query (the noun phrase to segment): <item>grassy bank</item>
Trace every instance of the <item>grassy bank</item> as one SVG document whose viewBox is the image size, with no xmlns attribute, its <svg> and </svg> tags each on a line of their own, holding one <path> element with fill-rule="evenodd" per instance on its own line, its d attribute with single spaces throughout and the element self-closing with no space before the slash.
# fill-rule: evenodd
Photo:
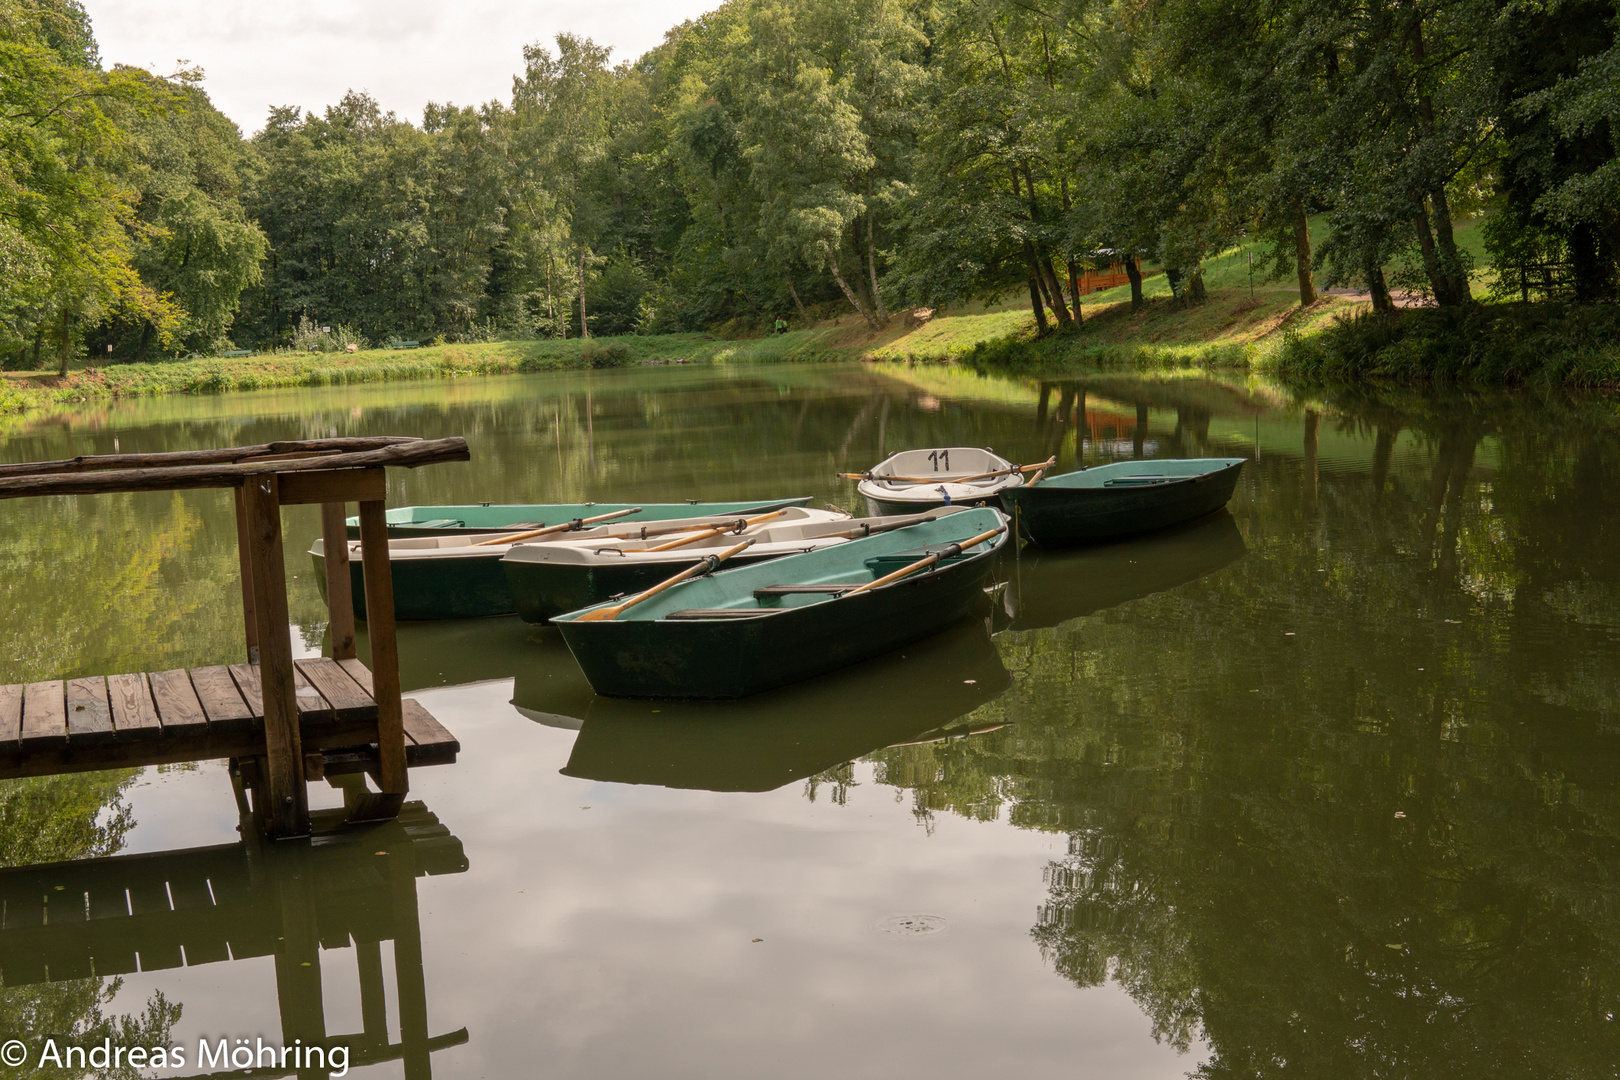
<svg viewBox="0 0 1620 1080">
<path fill-rule="evenodd" d="M 227 360 L 209 359 L 75 368 L 64 377 L 56 373 L 6 373 L 0 380 L 0 414 L 45 406 L 80 402 L 96 398 L 209 393 L 305 386 L 326 386 L 392 381 L 665 364 L 818 360 L 847 357 L 848 328 L 836 326 L 747 341 L 729 341 L 698 334 L 575 340 L 508 341 L 402 350 L 373 350 L 352 354 L 270 355 Z"/>
</svg>

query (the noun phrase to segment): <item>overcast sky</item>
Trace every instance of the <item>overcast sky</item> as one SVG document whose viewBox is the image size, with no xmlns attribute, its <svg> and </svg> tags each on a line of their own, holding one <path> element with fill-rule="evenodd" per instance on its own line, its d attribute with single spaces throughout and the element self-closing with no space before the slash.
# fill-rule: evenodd
<svg viewBox="0 0 1620 1080">
<path fill-rule="evenodd" d="M 567 30 L 613 47 L 613 61 L 633 59 L 660 42 L 666 29 L 719 5 L 715 0 L 250 0 L 86 0 L 105 67 L 124 62 L 168 75 L 179 60 L 204 67 L 210 99 L 249 135 L 262 127 L 270 105 L 295 105 L 319 111 L 351 88 L 367 90 L 386 108 L 418 123 L 427 101 L 479 104 L 492 98 L 509 99 L 512 77 L 521 69 L 521 47 Z"/>
</svg>

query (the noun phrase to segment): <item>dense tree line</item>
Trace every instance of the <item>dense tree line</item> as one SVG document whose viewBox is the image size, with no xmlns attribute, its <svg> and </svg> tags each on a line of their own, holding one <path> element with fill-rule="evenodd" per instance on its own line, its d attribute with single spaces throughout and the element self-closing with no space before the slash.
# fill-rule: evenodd
<svg viewBox="0 0 1620 1080">
<path fill-rule="evenodd" d="M 210 348 L 307 342 L 326 325 L 369 339 L 654 332 L 843 309 L 878 327 L 901 305 L 936 305 L 1024 290 L 1042 330 L 1080 321 L 1079 273 L 1098 262 L 1157 260 L 1179 297 L 1201 299 L 1206 261 L 1240 241 L 1265 241 L 1264 271 L 1296 281 L 1302 305 L 1314 301 L 1320 283 L 1363 286 L 1384 311 L 1395 286 L 1453 308 L 1479 299 L 1453 225 L 1484 210 L 1498 299 L 1612 301 L 1620 284 L 1620 57 L 1613 0 L 1275 0 L 1237 5 L 1227 0 L 730 0 L 635 61 L 610 65 L 608 49 L 569 35 L 528 48 L 510 99 L 472 107 L 430 105 L 415 125 L 355 92 L 319 115 L 278 107 L 250 140 L 210 106 L 196 74 L 103 70 L 79 0 L 0 0 L 0 354 L 33 365 L 86 350 L 123 359 Z M 1326 237 L 1314 247 L 1307 219 L 1325 214 Z"/>
</svg>

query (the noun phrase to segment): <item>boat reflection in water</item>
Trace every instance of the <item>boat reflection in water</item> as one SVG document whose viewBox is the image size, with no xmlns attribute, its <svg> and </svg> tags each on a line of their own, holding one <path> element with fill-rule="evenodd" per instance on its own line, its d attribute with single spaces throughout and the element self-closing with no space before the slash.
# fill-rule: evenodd
<svg viewBox="0 0 1620 1080">
<path fill-rule="evenodd" d="M 469 867 L 461 843 L 420 802 L 406 803 L 395 820 L 365 828 L 340 827 L 345 810 L 313 811 L 316 835 L 306 840 L 263 841 L 249 816 L 242 821 L 244 840 L 236 844 L 0 869 L 4 924 L 0 932 L 0 971 L 9 994 L 30 986 L 272 956 L 283 1046 L 346 1051 L 349 1068 L 400 1060 L 407 1080 L 427 1080 L 431 1075 L 430 1053 L 468 1041 L 466 1028 L 430 1037 L 416 883 L 418 876 L 462 873 Z M 351 948 L 358 971 L 361 1032 L 328 1034 L 320 954 Z M 396 986 L 386 989 L 381 943 L 391 941 Z M 398 1043 L 390 1039 L 389 999 L 397 1006 Z M 185 984 L 167 994 L 183 1001 Z M 254 1075 L 293 1075 L 274 1069 Z"/>
<path fill-rule="evenodd" d="M 526 717 L 554 726 L 580 729 L 564 775 L 604 781 L 720 791 L 766 791 L 822 772 L 893 744 L 973 734 L 997 726 L 958 722 L 1005 691 L 1011 683 L 983 619 L 975 619 L 893 653 L 826 676 L 742 700 L 714 702 L 627 700 L 593 696 L 581 676 L 576 688 L 551 665 L 539 664 L 518 673 L 513 702 Z"/>
<path fill-rule="evenodd" d="M 1046 628 L 1182 585 L 1231 565 L 1247 554 L 1246 544 L 1231 514 L 1224 510 L 1176 530 L 1105 546 L 1075 550 L 1049 550 L 1030 545 L 1003 564 L 1008 581 L 1003 600 L 1012 631 Z"/>
</svg>

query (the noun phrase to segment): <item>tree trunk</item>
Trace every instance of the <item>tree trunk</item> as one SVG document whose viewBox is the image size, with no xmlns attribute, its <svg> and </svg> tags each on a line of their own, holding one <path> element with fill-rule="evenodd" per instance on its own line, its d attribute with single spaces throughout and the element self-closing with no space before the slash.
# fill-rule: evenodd
<svg viewBox="0 0 1620 1080">
<path fill-rule="evenodd" d="M 1381 315 L 1391 315 L 1395 311 L 1382 268 L 1376 262 L 1373 257 L 1368 255 L 1364 272 L 1373 307 L 1374 312 Z"/>
<path fill-rule="evenodd" d="M 33 345 L 32 370 L 38 370 L 40 365 L 43 334 L 42 330 L 36 330 L 36 334 Z"/>
<path fill-rule="evenodd" d="M 1038 335 L 1044 336 L 1049 332 L 1049 328 L 1041 298 L 1040 290 L 1032 270 L 1027 278 L 1032 309 L 1037 326 Z"/>
<path fill-rule="evenodd" d="M 1299 305 L 1304 308 L 1315 302 L 1317 298 L 1312 271 L 1312 251 L 1308 228 L 1308 219 L 1302 202 L 1296 205 L 1294 235 L 1296 250 L 1296 264 L 1299 292 Z"/>
<path fill-rule="evenodd" d="M 64 309 L 61 322 L 60 376 L 64 377 L 68 375 L 70 331 L 70 314 Z"/>
<path fill-rule="evenodd" d="M 1053 269 L 1049 256 L 1038 243 L 1036 246 L 1037 264 L 1043 275 L 1051 300 L 1051 305 L 1060 327 L 1071 327 L 1074 321 L 1064 301 L 1061 286 Z"/>
<path fill-rule="evenodd" d="M 848 300 L 860 314 L 871 329 L 875 331 L 881 328 L 871 312 L 859 299 L 841 273 L 834 257 L 829 256 L 828 263 L 828 269 Z"/>
<path fill-rule="evenodd" d="M 1421 196 L 1415 196 L 1413 200 L 1414 211 L 1412 224 L 1417 237 L 1425 271 L 1438 304 L 1446 305 L 1449 293 L 1444 275 L 1440 266 L 1433 234 L 1430 228 L 1429 218 Z"/>
<path fill-rule="evenodd" d="M 1066 264 L 1071 303 L 1073 308 L 1073 317 L 1076 325 L 1083 325 L 1079 286 L 1079 277 L 1076 267 L 1076 260 L 1072 250 L 1068 253 Z"/>
<path fill-rule="evenodd" d="M 552 332 L 556 333 L 559 327 L 557 316 L 553 281 L 554 273 L 554 259 L 548 249 L 547 268 L 547 283 L 548 317 Z M 566 341 L 566 320 L 561 324 L 562 336 Z"/>
<path fill-rule="evenodd" d="M 1455 242 L 1448 202 L 1443 179 L 1427 193 L 1433 216 L 1433 235 L 1429 235 L 1424 253 L 1425 265 L 1435 292 L 1436 302 L 1443 307 L 1465 304 L 1472 297 Z M 1418 96 L 1418 109 L 1421 131 L 1431 139 L 1436 131 L 1432 98 L 1426 89 L 1420 89 Z M 1413 54 L 1420 68 L 1425 66 L 1426 53 L 1421 16 L 1412 23 L 1411 36 Z M 1429 234 L 1429 221 L 1427 216 L 1419 233 L 1420 245 L 1425 242 L 1425 234 Z M 1421 207 L 1423 196 L 1420 192 L 1415 199 Z M 1438 241 L 1438 254 L 1434 251 Z"/>
<path fill-rule="evenodd" d="M 1033 241 L 1026 239 L 1024 243 L 1026 266 L 1032 280 L 1038 283 L 1040 293 L 1061 328 L 1072 325 L 1072 320 L 1066 307 L 1063 302 L 1060 289 L 1048 263 L 1039 256 L 1037 247 Z"/>
<path fill-rule="evenodd" d="M 795 289 L 790 277 L 785 280 L 790 294 L 793 300 L 801 318 L 807 328 L 811 327 L 811 320 Z"/>
<path fill-rule="evenodd" d="M 585 285 L 586 259 L 584 245 L 579 245 L 578 274 L 580 319 L 580 335 L 582 339 L 589 338 Z"/>
<path fill-rule="evenodd" d="M 1584 304 L 1593 303 L 1607 294 L 1607 267 L 1600 255 L 1601 246 L 1597 229 L 1589 224 L 1580 224 L 1571 229 L 1567 240 L 1569 250 L 1575 302 Z"/>
<path fill-rule="evenodd" d="M 1434 225 L 1439 252 L 1442 272 L 1446 279 L 1450 304 L 1457 305 L 1465 304 L 1471 300 L 1470 285 L 1455 240 L 1448 199 L 1442 186 L 1438 186 L 1430 194 L 1429 200 L 1433 210 Z"/>
<path fill-rule="evenodd" d="M 1186 294 L 1189 303 L 1203 303 L 1207 298 L 1207 293 L 1203 279 L 1203 271 L 1201 267 L 1194 270 L 1188 279 Z"/>
<path fill-rule="evenodd" d="M 873 215 L 869 208 L 866 215 L 866 239 L 868 272 L 872 297 L 876 315 L 879 321 L 886 323 L 889 317 L 879 289 L 875 261 L 875 247 Z M 870 184 L 868 184 L 868 195 L 870 198 Z"/>
<path fill-rule="evenodd" d="M 1141 309 L 1144 305 L 1142 278 L 1138 261 L 1134 254 L 1128 253 L 1124 260 L 1124 264 L 1131 288 L 1131 306 L 1133 311 Z"/>
</svg>

